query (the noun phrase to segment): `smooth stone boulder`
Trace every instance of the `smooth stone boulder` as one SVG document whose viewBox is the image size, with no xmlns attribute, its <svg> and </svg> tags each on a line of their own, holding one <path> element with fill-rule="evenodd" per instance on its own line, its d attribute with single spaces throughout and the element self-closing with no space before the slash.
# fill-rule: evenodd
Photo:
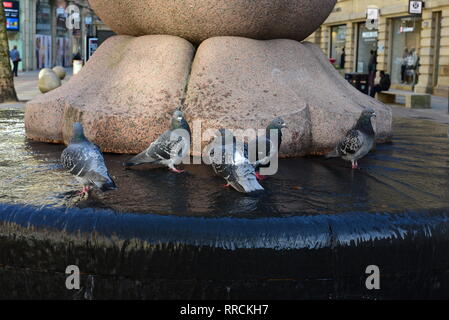
<svg viewBox="0 0 449 320">
<path fill-rule="evenodd" d="M 64 68 L 61 66 L 57 66 L 52 69 L 55 73 L 56 73 L 58 77 L 62 80 L 66 77 L 66 73 L 65 68 Z"/>
<path fill-rule="evenodd" d="M 101 0 L 88 0 L 92 8 L 102 21 L 118 34 L 140 36 L 150 34 L 167 34 L 179 36 L 197 44 L 209 38 L 217 36 L 239 36 L 257 39 L 267 39 L 286 38 L 301 41 L 305 39 L 319 27 L 330 14 L 337 0 L 213 0 L 184 0 L 180 1 L 154 0 L 123 0 L 119 1 Z"/>
<path fill-rule="evenodd" d="M 28 138 L 48 142 L 68 142 L 71 136 L 72 123 L 79 120 L 83 123 L 88 137 L 104 151 L 118 153 L 137 153 L 143 150 L 163 132 L 168 128 L 172 111 L 183 101 L 186 117 L 193 130 L 193 155 L 198 156 L 210 140 L 205 134 L 220 128 L 235 129 L 264 129 L 274 117 L 283 116 L 289 127 L 284 132 L 284 140 L 280 156 L 299 156 L 311 154 L 323 154 L 331 150 L 355 123 L 364 108 L 374 108 L 379 116 L 375 120 L 378 141 L 383 142 L 391 139 L 392 127 L 392 114 L 389 107 L 356 90 L 337 72 L 317 46 L 292 40 L 275 40 L 263 41 L 237 37 L 216 37 L 204 41 L 196 52 L 191 44 L 182 38 L 171 36 L 147 36 L 141 37 L 117 36 L 109 39 L 100 47 L 79 74 L 61 87 L 26 104 L 25 123 Z M 201 122 L 201 130 L 195 125 Z"/>
<path fill-rule="evenodd" d="M 61 80 L 57 74 L 51 69 L 47 68 L 43 68 L 39 73 L 38 80 L 38 86 L 39 90 L 43 93 L 46 93 L 51 91 L 61 86 Z"/>
<path fill-rule="evenodd" d="M 166 130 L 173 110 L 178 107 L 185 90 L 194 52 L 193 46 L 185 40 L 175 36 L 146 36 L 138 38 L 127 36 L 115 36 L 107 40 L 95 53 L 78 75 L 72 78 L 60 88 L 37 98 L 27 104 L 25 114 L 26 133 L 28 138 L 42 142 L 67 143 L 72 133 L 72 123 L 79 120 L 83 123 L 87 137 L 100 146 L 103 151 L 121 153 L 136 153 L 141 151 L 160 134 Z"/>
<path fill-rule="evenodd" d="M 322 52 L 316 45 L 309 43 L 301 43 L 291 40 L 279 40 L 261 41 L 236 37 L 216 37 L 204 41 L 197 51 L 190 77 L 186 100 L 187 117 L 190 122 L 197 120 L 202 121 L 203 130 L 213 128 L 246 129 L 250 128 L 263 129 L 275 117 L 282 116 L 289 127 L 284 130 L 284 140 L 281 150 L 281 156 L 301 156 L 309 154 L 323 154 L 333 149 L 355 123 L 364 108 L 373 108 L 378 113 L 374 123 L 377 128 L 377 137 L 380 142 L 389 140 L 392 133 L 392 113 L 389 107 L 355 89 L 336 71 Z"/>
</svg>

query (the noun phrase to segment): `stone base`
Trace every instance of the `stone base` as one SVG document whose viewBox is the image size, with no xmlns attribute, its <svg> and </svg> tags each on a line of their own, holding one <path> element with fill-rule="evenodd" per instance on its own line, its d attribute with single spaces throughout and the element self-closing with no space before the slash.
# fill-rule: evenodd
<svg viewBox="0 0 449 320">
<path fill-rule="evenodd" d="M 327 153 L 356 122 L 363 108 L 374 108 L 378 115 L 375 123 L 379 142 L 390 140 L 392 132 L 392 114 L 389 107 L 359 92 L 342 78 L 316 45 L 289 40 L 276 40 L 264 41 L 235 37 L 217 37 L 206 40 L 198 48 L 195 57 L 193 46 L 185 40 L 174 36 L 145 36 L 141 37 L 117 36 L 109 39 L 101 46 L 79 74 L 61 87 L 28 103 L 25 116 L 27 136 L 35 140 L 49 142 L 67 142 L 70 137 L 71 123 L 75 121 L 83 122 L 87 136 L 104 151 L 119 153 L 136 153 L 141 151 L 169 126 L 169 117 L 173 110 L 183 101 L 187 119 L 192 125 L 195 120 L 202 120 L 202 130 L 223 128 L 234 129 L 262 129 L 276 116 L 283 116 L 288 126 L 281 152 L 282 156 L 297 156 Z"/>
</svg>

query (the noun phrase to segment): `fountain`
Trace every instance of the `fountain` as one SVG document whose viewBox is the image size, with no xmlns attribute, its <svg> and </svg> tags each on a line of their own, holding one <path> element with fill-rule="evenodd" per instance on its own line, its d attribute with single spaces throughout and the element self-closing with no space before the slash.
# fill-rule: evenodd
<svg viewBox="0 0 449 320">
<path fill-rule="evenodd" d="M 446 127 L 423 120 L 396 120 L 393 128 L 391 111 L 388 107 L 358 92 L 340 77 L 315 45 L 300 42 L 318 27 L 334 6 L 336 0 L 262 0 L 258 1 L 190 0 L 166 2 L 161 0 L 125 1 L 90 0 L 91 5 L 102 19 L 119 34 L 103 44 L 83 69 L 66 84 L 28 103 L 25 110 L 0 110 L 0 298 L 136 299 L 235 299 L 440 298 L 449 296 L 447 245 L 449 241 L 447 159 L 449 155 Z M 221 187 L 222 181 L 205 165 L 185 165 L 186 173 L 179 176 L 162 169 L 123 170 L 122 163 L 133 153 L 140 151 L 167 127 L 170 112 L 181 102 L 190 121 L 202 120 L 204 129 L 225 126 L 231 128 L 264 127 L 268 119 L 282 115 L 289 124 L 282 151 L 279 173 L 263 183 L 267 191 L 258 195 L 243 195 Z M 72 121 L 82 121 L 88 137 L 106 152 L 106 162 L 119 190 L 104 194 L 96 193 L 87 201 L 68 207 L 65 194 L 78 188 L 73 178 L 59 167 L 59 156 L 71 134 Z M 379 113 L 376 122 L 378 142 L 393 142 L 379 145 L 361 164 L 361 171 L 352 171 L 341 160 L 327 160 L 311 156 L 327 152 L 354 123 L 363 107 L 371 107 Z M 366 290 L 366 267 L 374 264 L 380 267 L 382 291 Z M 77 265 L 82 273 L 80 290 L 66 290 L 65 271 L 68 265 Z"/>
<path fill-rule="evenodd" d="M 334 6 L 335 0 L 306 1 L 302 0 L 264 1 L 249 0 L 234 2 L 219 0 L 202 1 L 196 0 L 169 2 L 158 0 L 112 2 L 108 1 L 90 0 L 92 7 L 105 23 L 120 35 L 109 39 L 99 48 L 80 73 L 63 86 L 28 103 L 25 116 L 27 137 L 36 141 L 66 143 L 70 139 L 72 123 L 78 121 L 82 122 L 88 138 L 105 152 L 122 153 L 139 153 L 166 129 L 172 110 L 182 103 L 188 122 L 201 121 L 202 131 L 224 127 L 231 129 L 264 128 L 275 116 L 282 116 L 289 125 L 281 151 L 282 156 L 288 157 L 327 153 L 355 123 L 364 107 L 375 109 L 378 115 L 376 122 L 378 142 L 391 140 L 392 116 L 388 107 L 356 90 L 339 75 L 317 46 L 310 43 L 300 43 L 324 21 Z M 193 155 L 199 155 L 198 150 L 193 150 Z"/>
</svg>

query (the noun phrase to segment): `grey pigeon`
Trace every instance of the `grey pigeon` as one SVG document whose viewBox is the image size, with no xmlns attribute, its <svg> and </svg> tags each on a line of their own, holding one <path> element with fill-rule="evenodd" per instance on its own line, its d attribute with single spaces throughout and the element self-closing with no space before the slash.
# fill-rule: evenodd
<svg viewBox="0 0 449 320">
<path fill-rule="evenodd" d="M 246 154 L 250 159 L 252 161 L 256 171 L 256 176 L 258 180 L 262 180 L 265 178 L 259 172 L 260 168 L 264 168 L 269 167 L 271 162 L 274 158 L 278 156 L 279 152 L 282 142 L 282 129 L 287 127 L 286 123 L 281 117 L 277 117 L 267 126 L 265 134 L 261 137 L 257 137 L 246 146 Z M 255 160 L 251 155 L 248 155 L 249 150 L 255 150 L 256 154 Z M 265 150 L 258 149 L 262 145 L 265 144 Z M 277 136 L 277 145 L 273 139 L 276 139 Z M 251 145 L 251 148 L 248 146 Z"/>
<path fill-rule="evenodd" d="M 190 141 L 191 131 L 182 111 L 176 110 L 172 116 L 171 129 L 165 132 L 144 151 L 125 163 L 126 168 L 146 163 L 158 165 L 166 165 L 172 172 L 180 173 L 184 171 L 176 169 L 175 165 L 179 165 L 186 156 L 190 148 Z"/>
<path fill-rule="evenodd" d="M 85 137 L 83 128 L 81 123 L 73 123 L 73 135 L 70 143 L 66 149 L 62 152 L 61 159 L 62 164 L 65 169 L 76 177 L 79 182 L 83 184 L 83 188 L 80 194 L 88 193 L 93 187 L 104 192 L 107 191 L 117 189 L 115 184 L 108 172 L 102 153 L 99 148 Z"/>
<path fill-rule="evenodd" d="M 347 161 L 352 161 L 352 169 L 358 169 L 358 161 L 369 153 L 373 147 L 375 142 L 375 132 L 372 125 L 372 118 L 377 116 L 373 109 L 368 109 L 363 111 L 355 126 L 348 132 L 343 140 L 339 143 L 334 151 L 325 156 L 328 158 L 340 157 Z"/>
<path fill-rule="evenodd" d="M 228 184 L 227 186 L 231 186 L 236 190 L 242 193 L 248 193 L 265 190 L 257 181 L 254 166 L 249 161 L 245 154 L 243 143 L 239 149 L 236 139 L 230 130 L 220 129 L 218 134 L 212 145 L 210 155 L 211 164 L 216 174 L 220 176 L 226 180 Z"/>
</svg>

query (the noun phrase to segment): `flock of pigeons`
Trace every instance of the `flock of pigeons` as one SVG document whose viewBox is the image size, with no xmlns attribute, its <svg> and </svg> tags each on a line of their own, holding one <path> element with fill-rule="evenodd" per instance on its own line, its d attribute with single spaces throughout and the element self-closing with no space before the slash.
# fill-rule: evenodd
<svg viewBox="0 0 449 320">
<path fill-rule="evenodd" d="M 242 143 L 243 148 L 237 148 L 237 139 L 230 130 L 220 129 L 211 145 L 209 156 L 211 165 L 216 173 L 227 181 L 227 185 L 242 193 L 248 193 L 265 190 L 258 181 L 265 179 L 259 172 L 262 167 L 268 167 L 273 159 L 278 156 L 278 151 L 282 142 L 282 129 L 287 128 L 286 124 L 282 118 L 276 118 L 268 126 L 264 135 L 249 143 Z M 115 190 L 117 186 L 109 174 L 102 153 L 99 148 L 85 137 L 82 125 L 78 122 L 73 124 L 73 134 L 71 142 L 61 155 L 61 160 L 64 168 L 76 177 L 83 187 L 79 194 L 84 195 L 94 188 L 102 191 Z M 184 172 L 176 168 L 186 156 L 190 148 L 190 141 L 191 131 L 182 111 L 176 110 L 173 115 L 171 122 L 171 128 L 164 133 L 145 150 L 123 165 L 127 168 L 146 163 L 168 166 L 171 171 L 178 173 Z M 352 169 L 358 169 L 358 160 L 369 153 L 375 143 L 375 132 L 372 125 L 371 118 L 377 116 L 373 110 L 368 109 L 363 111 L 355 126 L 348 132 L 343 140 L 336 146 L 335 150 L 326 156 L 327 158 L 340 157 L 345 160 L 352 162 Z M 249 146 L 253 142 L 256 147 L 255 159 L 250 162 L 249 151 Z M 257 148 L 265 143 L 263 153 Z M 277 141 L 272 141 L 277 137 Z"/>
</svg>

